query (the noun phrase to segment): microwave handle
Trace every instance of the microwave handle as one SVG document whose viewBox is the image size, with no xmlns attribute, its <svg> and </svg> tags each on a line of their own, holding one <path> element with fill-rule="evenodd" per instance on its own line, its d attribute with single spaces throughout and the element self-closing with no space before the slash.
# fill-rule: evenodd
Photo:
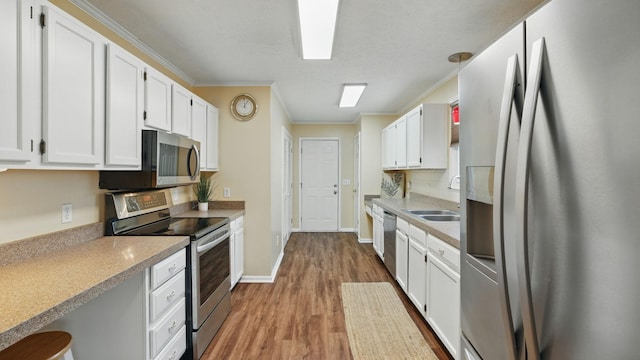
<svg viewBox="0 0 640 360">
<path fill-rule="evenodd" d="M 188 174 L 189 174 L 191 180 L 195 180 L 198 175 L 199 175 L 200 165 L 200 159 L 199 152 L 196 146 L 197 145 L 192 145 L 190 152 L 189 150 L 187 165 Z M 191 154 L 195 152 L 196 160 L 196 165 L 195 174 L 192 170 L 190 164 Z"/>
</svg>

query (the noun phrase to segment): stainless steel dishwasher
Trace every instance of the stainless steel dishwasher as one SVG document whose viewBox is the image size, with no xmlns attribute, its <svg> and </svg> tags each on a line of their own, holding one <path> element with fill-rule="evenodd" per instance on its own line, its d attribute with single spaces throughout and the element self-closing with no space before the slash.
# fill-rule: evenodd
<svg viewBox="0 0 640 360">
<path fill-rule="evenodd" d="M 396 276 L 396 215 L 390 212 L 384 211 L 384 220 L 383 224 L 384 234 L 384 263 L 387 269 L 395 280 Z"/>
</svg>

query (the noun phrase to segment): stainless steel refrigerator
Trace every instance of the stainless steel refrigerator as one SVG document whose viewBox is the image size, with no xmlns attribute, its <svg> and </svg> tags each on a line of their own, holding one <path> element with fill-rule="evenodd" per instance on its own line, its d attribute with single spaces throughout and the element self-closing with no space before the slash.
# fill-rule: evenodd
<svg viewBox="0 0 640 360">
<path fill-rule="evenodd" d="M 459 72 L 460 136 L 462 182 L 461 189 L 461 359 L 640 359 L 640 118 L 640 0 L 552 0 L 532 14 L 484 51 L 477 55 Z"/>
</svg>

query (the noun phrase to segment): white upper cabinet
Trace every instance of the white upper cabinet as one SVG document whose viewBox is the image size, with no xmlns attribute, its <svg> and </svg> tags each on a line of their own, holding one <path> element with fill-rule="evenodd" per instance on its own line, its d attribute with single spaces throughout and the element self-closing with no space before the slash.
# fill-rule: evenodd
<svg viewBox="0 0 640 360">
<path fill-rule="evenodd" d="M 382 167 L 385 169 L 392 169 L 396 167 L 396 129 L 393 124 L 388 126 L 382 130 Z"/>
<path fill-rule="evenodd" d="M 407 155 L 407 167 L 420 167 L 422 159 L 422 107 L 420 106 L 412 110 L 406 115 L 407 127 L 407 137 L 406 141 Z"/>
<path fill-rule="evenodd" d="M 143 119 L 143 104 L 144 88 L 143 79 L 144 65 L 141 60 L 112 43 L 107 47 L 107 82 L 106 109 L 105 166 L 110 167 L 141 168 L 141 131 Z"/>
<path fill-rule="evenodd" d="M 395 154 L 395 166 L 398 168 L 405 168 L 407 165 L 407 149 L 406 145 L 407 139 L 407 128 L 406 117 L 403 116 L 395 122 L 395 143 L 396 147 Z"/>
<path fill-rule="evenodd" d="M 201 170 L 206 170 L 207 144 L 207 133 L 206 129 L 207 123 L 207 103 L 200 98 L 194 95 L 192 99 L 191 114 L 191 131 L 190 138 L 200 143 L 200 166 Z"/>
<path fill-rule="evenodd" d="M 52 6 L 44 6 L 43 53 L 43 116 L 42 131 L 45 144 L 43 163 L 68 164 L 99 165 L 103 163 L 104 146 L 105 90 L 105 55 L 106 41 L 98 34 L 67 14 Z"/>
<path fill-rule="evenodd" d="M 145 83 L 144 108 L 144 123 L 146 127 L 167 131 L 171 131 L 171 104 L 172 82 L 169 78 L 158 71 L 150 67 L 146 67 L 144 78 Z"/>
<path fill-rule="evenodd" d="M 31 145 L 34 115 L 38 116 L 37 107 L 34 103 L 39 95 L 34 85 L 34 75 L 36 71 L 34 50 L 36 45 L 35 34 L 37 28 L 34 20 L 30 15 L 33 1 L 9 0 L 1 0 L 0 5 L 0 43 L 2 47 L 0 55 L 0 106 L 2 113 L 0 120 L 0 161 L 16 161 L 22 163 L 28 161 L 31 153 Z"/>
<path fill-rule="evenodd" d="M 219 120 L 219 110 L 214 106 L 207 103 L 206 136 L 206 153 L 205 157 L 206 161 L 206 170 L 211 171 L 215 171 L 219 170 L 218 158 L 219 148 L 218 146 L 219 142 L 218 136 L 219 136 L 218 128 Z"/>
<path fill-rule="evenodd" d="M 446 169 L 448 165 L 449 139 L 449 122 L 448 118 L 449 104 L 429 104 L 425 103 L 418 106 L 382 130 L 383 138 L 382 144 L 383 154 L 383 169 L 407 169 L 411 168 L 428 169 Z"/>
<path fill-rule="evenodd" d="M 174 83 L 172 86 L 171 105 L 172 103 L 171 112 L 171 132 L 177 134 L 189 137 L 191 136 L 191 105 L 192 93 L 180 85 Z"/>
</svg>

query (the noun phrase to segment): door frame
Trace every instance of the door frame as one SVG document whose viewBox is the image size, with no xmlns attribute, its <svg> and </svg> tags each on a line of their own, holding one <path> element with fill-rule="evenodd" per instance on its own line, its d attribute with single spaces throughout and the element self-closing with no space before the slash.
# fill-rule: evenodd
<svg viewBox="0 0 640 360">
<path fill-rule="evenodd" d="M 360 240 L 360 223 L 361 215 L 360 210 L 361 198 L 360 191 L 361 173 L 360 169 L 361 167 L 360 163 L 361 159 L 360 132 L 359 130 L 354 137 L 354 180 L 353 184 L 354 200 L 354 224 L 355 230 L 358 240 Z"/>
<path fill-rule="evenodd" d="M 342 199 L 341 182 L 342 175 L 341 168 L 342 145 L 340 137 L 299 137 L 298 156 L 298 178 L 299 182 L 298 189 L 298 219 L 299 229 L 302 233 L 304 230 L 302 224 L 302 202 L 303 198 L 302 193 L 302 173 L 303 169 L 302 162 L 302 142 L 308 140 L 333 141 L 337 141 L 338 145 L 338 154 L 337 158 L 338 174 L 338 180 L 337 218 L 337 227 L 336 232 L 339 232 L 341 228 L 341 203 Z"/>
<path fill-rule="evenodd" d="M 281 234 L 282 238 L 281 245 L 281 251 L 283 251 L 289 239 L 293 225 L 293 138 L 287 129 L 283 126 L 282 131 L 282 142 L 281 146 L 282 164 L 282 180 L 283 184 L 281 197 L 282 203 L 281 211 L 282 225 Z M 287 212 L 286 211 L 287 206 L 285 194 L 286 180 L 288 175 L 290 183 L 289 205 L 288 203 L 289 211 L 289 218 L 286 219 Z M 284 150 L 284 146 L 288 140 L 289 146 L 289 160 L 288 167 L 284 166 L 286 165 Z"/>
</svg>

